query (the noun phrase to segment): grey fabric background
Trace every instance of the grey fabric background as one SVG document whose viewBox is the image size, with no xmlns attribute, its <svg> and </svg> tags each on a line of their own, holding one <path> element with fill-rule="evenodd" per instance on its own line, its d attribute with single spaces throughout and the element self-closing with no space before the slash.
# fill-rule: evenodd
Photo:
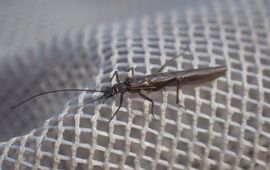
<svg viewBox="0 0 270 170">
<path fill-rule="evenodd" d="M 7 52 L 17 52 L 26 48 L 40 41 L 49 40 L 53 36 L 57 35 L 74 28 L 80 28 L 86 25 L 90 25 L 94 26 L 101 23 L 123 20 L 132 17 L 139 17 L 145 15 L 153 14 L 157 12 L 167 12 L 176 9 L 180 9 L 189 6 L 194 7 L 201 3 L 195 1 L 171 0 L 165 1 L 157 0 L 132 0 L 128 1 L 124 0 L 81 0 L 75 1 L 69 0 L 47 1 L 42 1 L 28 0 L 26 1 L 4 0 L 0 2 L 0 19 L 1 23 L 0 28 L 0 47 L 1 49 L 0 54 L 3 54 Z"/>
</svg>

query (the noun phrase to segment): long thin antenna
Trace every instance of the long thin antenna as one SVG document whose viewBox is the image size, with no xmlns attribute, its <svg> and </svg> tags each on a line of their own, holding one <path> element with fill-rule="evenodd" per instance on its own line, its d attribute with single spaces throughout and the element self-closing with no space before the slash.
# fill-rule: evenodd
<svg viewBox="0 0 270 170">
<path fill-rule="evenodd" d="M 173 58 L 169 60 L 164 64 L 156 71 L 155 70 L 154 74 L 160 73 L 165 67 L 166 66 L 170 63 L 178 58 L 178 57 L 183 56 L 184 56 L 185 52 L 189 49 L 189 43 L 188 43 L 186 48 L 184 48 L 184 49 L 180 54 Z"/>
<path fill-rule="evenodd" d="M 78 110 L 83 107 L 90 104 L 91 103 L 93 103 L 97 101 L 102 99 L 106 99 L 104 96 L 104 95 L 101 96 L 95 99 L 90 102 L 82 104 L 75 108 L 77 110 Z"/>
<path fill-rule="evenodd" d="M 33 99 L 42 95 L 48 94 L 51 93 L 65 92 L 69 91 L 67 92 L 78 91 L 93 92 L 103 92 L 103 93 L 105 92 L 101 90 L 97 90 L 83 89 L 62 89 L 58 90 L 54 90 L 41 93 L 38 94 L 26 99 L 15 105 L 9 108 L 12 109 L 13 109 Z"/>
</svg>

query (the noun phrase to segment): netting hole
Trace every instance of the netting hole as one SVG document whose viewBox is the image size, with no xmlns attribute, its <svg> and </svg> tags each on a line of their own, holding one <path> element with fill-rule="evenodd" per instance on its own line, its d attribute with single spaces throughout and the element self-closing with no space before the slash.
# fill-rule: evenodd
<svg viewBox="0 0 270 170">
<path fill-rule="evenodd" d="M 136 115 L 133 120 L 132 123 L 132 124 L 137 125 L 143 127 L 146 122 L 146 117 L 143 113 L 142 115 Z M 134 113 L 133 111 L 132 115 Z M 138 111 L 139 113 L 139 110 Z"/>
<path fill-rule="evenodd" d="M 128 155 L 126 158 L 125 163 L 125 165 L 128 165 L 130 167 L 135 167 L 135 163 L 134 165 L 135 158 L 132 156 Z"/>
<path fill-rule="evenodd" d="M 207 130 L 209 126 L 209 119 L 208 118 L 200 117 L 199 116 L 198 121 L 197 127 L 201 129 L 206 129 Z"/>
<path fill-rule="evenodd" d="M 59 148 L 59 154 L 67 156 L 72 156 L 72 149 L 71 151 L 72 147 L 72 143 L 63 141 L 60 145 Z"/>
<path fill-rule="evenodd" d="M 231 107 L 240 108 L 241 108 L 243 103 L 242 104 L 242 99 L 240 98 L 232 97 L 231 100 L 231 104 L 230 102 Z"/>
<path fill-rule="evenodd" d="M 145 142 L 146 140 L 148 143 L 155 144 L 157 143 L 157 134 L 158 134 L 160 133 L 155 133 L 155 134 L 152 132 L 148 131 L 146 134 Z"/>
<path fill-rule="evenodd" d="M 116 139 L 113 147 L 114 149 L 123 153 L 125 152 L 126 141 L 123 139 L 117 139 L 117 141 Z"/>
<path fill-rule="evenodd" d="M 99 162 L 104 162 L 105 158 L 105 157 L 104 153 L 105 155 L 104 151 L 98 150 L 96 149 L 94 153 L 94 155 L 93 159 Z"/>
<path fill-rule="evenodd" d="M 162 146 L 166 147 L 166 148 L 164 151 L 163 149 L 160 155 L 160 159 L 166 161 L 171 160 L 173 158 L 171 152 L 172 152 L 171 148 L 172 144 L 172 140 L 174 139 L 168 137 L 164 137 L 162 140 Z"/>
<path fill-rule="evenodd" d="M 136 139 L 140 139 L 141 137 L 141 130 L 137 128 L 133 127 L 131 128 L 130 137 Z"/>
<path fill-rule="evenodd" d="M 77 149 L 76 158 L 78 158 L 82 159 L 87 160 L 90 153 L 90 145 L 89 148 L 81 147 L 79 146 Z"/>
<path fill-rule="evenodd" d="M 188 98 L 186 97 L 184 101 L 184 105 L 186 109 L 188 109 L 190 111 L 195 112 L 196 101 L 193 100 L 195 99 Z"/>
<path fill-rule="evenodd" d="M 160 119 L 156 120 L 157 119 L 152 119 L 152 120 L 149 124 L 149 128 L 152 129 L 158 134 L 159 130 L 160 132 L 161 124 Z"/>
<path fill-rule="evenodd" d="M 109 161 L 111 164 L 118 165 L 121 159 L 121 155 L 114 153 L 112 153 L 111 152 Z"/>
<path fill-rule="evenodd" d="M 101 134 L 100 133 L 97 137 L 97 139 L 96 144 L 99 145 L 99 146 L 104 148 L 104 149 L 108 148 L 108 147 L 110 140 L 108 136 L 104 136 Z"/>
<path fill-rule="evenodd" d="M 7 168 L 8 169 L 15 169 L 15 165 L 14 162 L 12 162 L 6 159 L 4 159 L 3 162 L 3 167 Z M 16 159 L 13 160 L 16 161 Z"/>
<path fill-rule="evenodd" d="M 54 138 L 46 137 L 42 140 L 41 145 L 41 151 L 52 153 L 54 149 L 54 145 L 56 140 Z"/>
<path fill-rule="evenodd" d="M 123 109 L 126 105 L 126 101 L 125 103 L 124 101 L 122 106 L 124 106 L 122 109 L 121 107 L 116 116 L 117 121 L 123 122 L 124 124 L 124 122 L 127 123 L 128 121 L 129 116 L 130 116 L 128 112 L 127 112 L 125 108 L 125 111 L 120 110 Z"/>
<path fill-rule="evenodd" d="M 189 162 L 188 158 L 186 154 L 184 155 L 181 154 L 183 153 L 180 153 L 177 158 L 176 162 L 183 166 L 184 167 L 186 167 L 188 160 Z"/>
<path fill-rule="evenodd" d="M 91 129 L 87 129 L 87 133 L 86 131 L 81 131 L 80 136 L 80 143 L 89 145 L 90 147 L 92 144 L 92 138 L 93 138 L 92 134 L 93 136 L 92 131 Z"/>
<path fill-rule="evenodd" d="M 172 121 L 176 122 L 178 115 L 178 110 L 184 109 L 182 107 L 182 106 L 176 104 L 176 97 L 174 97 L 176 96 L 172 97 L 173 102 L 169 102 L 167 103 L 175 104 L 175 106 L 171 105 L 173 106 L 169 105 L 168 108 L 167 106 L 165 111 L 166 115 L 165 113 L 165 118 L 171 121 Z"/>
<path fill-rule="evenodd" d="M 52 168 L 53 164 L 53 160 L 51 156 L 43 155 L 41 160 L 40 161 L 40 165 L 43 166 L 41 167 Z"/>
<path fill-rule="evenodd" d="M 158 164 L 156 168 L 159 170 L 163 169 L 167 169 L 168 168 L 167 165 L 162 164 Z"/>
<path fill-rule="evenodd" d="M 221 121 L 217 119 L 216 123 L 215 121 L 214 123 L 213 130 L 218 133 L 222 133 L 224 129 L 224 125 L 225 127 L 224 122 L 219 122 Z"/>
<path fill-rule="evenodd" d="M 114 127 L 113 133 L 116 135 L 123 136 L 125 136 L 125 131 L 126 125 L 119 124 L 115 124 Z"/>
<path fill-rule="evenodd" d="M 112 113 L 112 111 L 110 107 L 106 105 L 103 105 L 100 109 L 99 113 L 99 117 L 101 118 L 105 118 L 106 120 L 110 120 Z"/>
<path fill-rule="evenodd" d="M 165 133 L 167 133 L 173 136 L 176 136 L 177 130 L 177 126 L 175 124 L 171 124 L 167 123 L 165 126 L 164 131 L 165 129 Z"/>
<path fill-rule="evenodd" d="M 98 130 L 101 132 L 108 133 L 109 133 L 109 123 L 105 121 L 101 120 L 97 120 L 97 125 L 96 125 Z"/>
<path fill-rule="evenodd" d="M 206 103 L 202 103 L 200 107 L 200 110 L 201 114 L 208 115 L 212 114 L 211 113 L 211 106 L 212 105 L 208 104 L 208 102 Z"/>
<path fill-rule="evenodd" d="M 96 165 L 93 167 L 93 170 L 104 170 L 104 167 Z"/>
<path fill-rule="evenodd" d="M 216 115 L 219 120 L 223 122 L 224 121 L 225 123 L 225 119 L 226 120 L 228 116 L 228 112 L 227 112 L 226 108 L 221 107 L 217 107 L 216 111 Z"/>
</svg>

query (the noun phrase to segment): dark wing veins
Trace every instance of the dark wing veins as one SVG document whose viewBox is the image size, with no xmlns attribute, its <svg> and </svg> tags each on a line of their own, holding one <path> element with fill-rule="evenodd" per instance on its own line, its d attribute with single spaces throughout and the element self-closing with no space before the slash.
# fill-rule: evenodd
<svg viewBox="0 0 270 170">
<path fill-rule="evenodd" d="M 163 73 L 151 75 L 143 76 L 136 76 L 129 79 L 130 83 L 130 90 L 132 91 L 139 90 L 154 91 L 159 89 L 164 86 L 168 86 L 173 85 L 177 77 L 176 76 L 176 72 L 172 72 L 168 73 Z"/>
</svg>

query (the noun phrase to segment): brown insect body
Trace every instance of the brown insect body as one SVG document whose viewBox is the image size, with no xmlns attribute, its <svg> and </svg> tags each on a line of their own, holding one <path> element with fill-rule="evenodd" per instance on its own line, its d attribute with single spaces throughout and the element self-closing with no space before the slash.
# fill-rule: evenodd
<svg viewBox="0 0 270 170">
<path fill-rule="evenodd" d="M 121 82 L 118 77 L 118 73 L 119 72 L 115 71 L 112 77 L 116 76 L 117 83 L 112 86 L 107 87 L 100 92 L 105 93 L 101 97 L 96 100 L 102 99 L 106 99 L 110 98 L 115 95 L 120 93 L 120 104 L 118 108 L 114 114 L 112 118 L 114 117 L 120 108 L 123 100 L 123 95 L 127 92 L 134 93 L 138 93 L 142 97 L 152 103 L 151 112 L 153 116 L 153 111 L 154 101 L 150 98 L 141 93 L 141 91 L 156 91 L 161 89 L 167 86 L 176 86 L 177 90 L 176 103 L 179 103 L 179 92 L 180 86 L 193 85 L 204 83 L 215 79 L 225 74 L 226 70 L 226 66 L 219 66 L 217 67 L 203 68 L 186 70 L 180 71 L 161 73 L 143 76 L 134 76 L 134 70 L 132 77 L 127 77 L 125 81 Z"/>
<path fill-rule="evenodd" d="M 107 86 L 105 89 L 101 90 L 77 89 L 63 89 L 50 91 L 38 94 L 31 97 L 10 108 L 15 108 L 28 101 L 39 96 L 46 94 L 59 92 L 72 91 L 98 92 L 103 93 L 103 95 L 92 101 L 94 102 L 98 100 L 110 98 L 117 94 L 120 94 L 120 103 L 117 109 L 114 114 L 109 121 L 110 122 L 114 117 L 121 107 L 123 100 L 123 96 L 126 92 L 135 93 L 139 94 L 142 98 L 151 102 L 151 113 L 154 117 L 153 110 L 154 104 L 154 100 L 141 93 L 141 91 L 148 91 L 148 92 L 160 90 L 166 86 L 177 86 L 176 93 L 177 91 L 176 99 L 176 103 L 179 103 L 179 90 L 181 86 L 191 85 L 195 85 L 207 82 L 215 79 L 225 74 L 226 70 L 225 66 L 193 69 L 171 72 L 160 73 L 168 63 L 175 60 L 177 58 L 173 58 L 160 67 L 154 74 L 143 76 L 135 76 L 133 67 L 131 69 L 132 73 L 132 77 L 127 77 L 124 81 L 120 82 L 117 70 L 115 71 L 111 79 L 115 76 L 117 83 L 111 86 Z M 188 48 L 188 47 L 183 51 L 182 56 Z"/>
<path fill-rule="evenodd" d="M 172 72 L 162 73 L 151 75 L 144 76 L 140 77 L 134 76 L 136 77 L 129 77 L 125 80 L 129 82 L 129 87 L 126 89 L 131 91 L 133 90 L 137 90 L 152 91 L 159 90 L 163 85 L 170 86 L 176 86 L 178 82 L 181 86 L 193 84 L 199 84 L 207 82 L 215 79 L 225 74 L 226 70 L 226 66 L 218 66 L 220 67 L 216 67 L 204 68 L 187 70 Z"/>
<path fill-rule="evenodd" d="M 103 99 L 107 99 L 112 97 L 117 94 L 120 94 L 120 104 L 113 116 L 110 120 L 111 121 L 121 107 L 123 99 L 123 95 L 127 92 L 133 93 L 137 93 L 146 100 L 150 101 L 152 104 L 151 110 L 151 114 L 154 115 L 153 112 L 154 101 L 150 98 L 141 93 L 141 91 L 148 91 L 148 92 L 160 90 L 166 86 L 176 86 L 177 90 L 176 103 L 179 103 L 179 92 L 180 86 L 193 85 L 204 83 L 215 79 L 225 74 L 226 70 L 226 66 L 218 66 L 220 67 L 215 67 L 194 69 L 179 71 L 172 72 L 158 73 L 150 75 L 142 76 L 134 76 L 133 67 L 132 69 L 133 77 L 128 77 L 122 82 L 119 80 L 117 71 L 115 71 L 112 77 L 116 76 L 117 83 L 111 86 L 106 87 L 104 90 L 99 90 L 77 89 L 67 89 L 55 90 L 38 94 L 27 99 L 10 108 L 14 108 L 32 99 L 45 94 L 58 92 L 69 91 L 77 91 L 96 92 L 100 92 L 104 94 L 93 101 L 95 101 Z"/>
</svg>

